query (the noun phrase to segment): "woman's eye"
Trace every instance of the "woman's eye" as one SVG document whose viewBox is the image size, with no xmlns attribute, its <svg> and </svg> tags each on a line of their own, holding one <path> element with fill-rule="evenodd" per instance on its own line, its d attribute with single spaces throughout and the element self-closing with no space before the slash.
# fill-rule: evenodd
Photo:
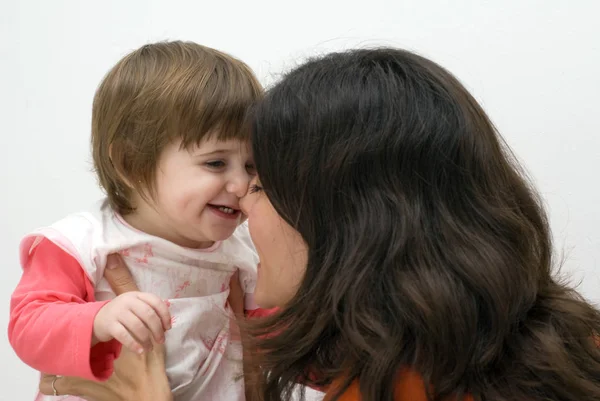
<svg viewBox="0 0 600 401">
<path fill-rule="evenodd" d="M 262 187 L 261 187 L 258 185 L 254 184 L 250 186 L 250 190 L 249 191 L 251 194 L 256 193 L 262 191 Z"/>
<path fill-rule="evenodd" d="M 209 167 L 214 168 L 221 168 L 225 166 L 225 164 L 223 161 L 217 160 L 219 161 L 212 161 L 204 163 Z"/>
</svg>

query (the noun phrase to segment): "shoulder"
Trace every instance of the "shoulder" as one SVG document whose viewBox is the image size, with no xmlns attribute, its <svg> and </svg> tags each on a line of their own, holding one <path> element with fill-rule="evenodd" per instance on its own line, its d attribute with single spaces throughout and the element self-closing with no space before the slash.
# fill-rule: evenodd
<svg viewBox="0 0 600 401">
<path fill-rule="evenodd" d="M 70 214 L 47 226 L 40 227 L 30 232 L 23 237 L 19 245 L 19 253 L 21 266 L 25 266 L 36 248 L 43 240 L 47 240 L 77 260 L 90 276 L 92 282 L 96 282 L 96 260 L 94 250 L 97 246 L 98 241 L 102 239 L 107 222 L 114 217 L 114 212 L 103 200 L 91 206 L 88 210 Z"/>
</svg>

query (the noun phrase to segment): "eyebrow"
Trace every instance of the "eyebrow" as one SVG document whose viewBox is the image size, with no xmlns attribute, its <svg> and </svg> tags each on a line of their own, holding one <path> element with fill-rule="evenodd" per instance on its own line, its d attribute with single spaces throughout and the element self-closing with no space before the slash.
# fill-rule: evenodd
<svg viewBox="0 0 600 401">
<path fill-rule="evenodd" d="M 211 156 L 227 154 L 232 152 L 232 150 L 228 149 L 218 149 L 209 152 L 201 153 L 195 153 L 194 156 L 200 157 L 204 157 Z"/>
</svg>

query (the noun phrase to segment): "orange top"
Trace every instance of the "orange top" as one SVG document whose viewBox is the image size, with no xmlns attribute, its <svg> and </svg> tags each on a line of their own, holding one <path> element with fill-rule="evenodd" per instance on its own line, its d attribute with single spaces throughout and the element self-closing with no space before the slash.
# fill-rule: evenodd
<svg viewBox="0 0 600 401">
<path fill-rule="evenodd" d="M 395 389 L 394 401 L 428 401 L 426 396 L 425 385 L 420 375 L 414 371 L 408 369 L 401 371 L 398 377 L 398 382 Z M 354 381 L 346 391 L 342 395 L 339 399 L 339 401 L 361 401 L 358 381 Z M 336 384 L 341 385 L 339 381 L 332 385 L 329 390 L 327 390 L 323 401 L 330 401 L 336 387 Z M 595 343 L 600 347 L 600 336 L 595 336 L 594 339 Z M 473 401 L 472 396 L 468 395 L 462 401 Z"/>
<path fill-rule="evenodd" d="M 418 373 L 410 370 L 401 371 L 395 390 L 394 401 L 427 401 L 424 382 Z M 358 382 L 356 380 L 339 399 L 339 401 L 360 401 L 361 399 Z M 330 401 L 334 391 L 328 390 L 323 401 Z M 471 401 L 473 400 L 471 396 L 467 396 L 464 401 Z M 335 385 L 331 387 L 335 388 Z"/>
</svg>

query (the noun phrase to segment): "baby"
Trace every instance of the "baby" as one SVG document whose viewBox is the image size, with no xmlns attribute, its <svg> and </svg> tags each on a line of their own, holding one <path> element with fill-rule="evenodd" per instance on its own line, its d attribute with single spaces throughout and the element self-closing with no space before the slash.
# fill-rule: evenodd
<svg viewBox="0 0 600 401">
<path fill-rule="evenodd" d="M 248 65 L 224 53 L 191 42 L 164 42 L 144 46 L 126 56 L 113 67 L 100 85 L 94 98 L 92 122 L 92 152 L 97 177 L 107 197 L 87 211 L 73 214 L 51 225 L 28 234 L 21 243 L 20 253 L 23 275 L 12 297 L 9 336 L 13 348 L 24 362 L 41 372 L 104 380 L 110 376 L 122 344 L 138 353 L 151 346 L 151 339 L 166 343 L 168 375 L 175 399 L 181 401 L 244 399 L 241 342 L 231 338 L 231 309 L 227 302 L 230 278 L 237 272 L 246 295 L 246 310 L 256 309 L 252 301 L 258 259 L 239 208 L 239 199 L 246 193 L 254 168 L 248 145 L 249 131 L 243 123 L 246 109 L 263 91 Z M 109 255 L 118 252 L 125 259 L 141 291 L 115 297 L 102 275 Z M 38 399 L 54 400 L 62 397 L 45 397 L 38 394 Z"/>
</svg>

